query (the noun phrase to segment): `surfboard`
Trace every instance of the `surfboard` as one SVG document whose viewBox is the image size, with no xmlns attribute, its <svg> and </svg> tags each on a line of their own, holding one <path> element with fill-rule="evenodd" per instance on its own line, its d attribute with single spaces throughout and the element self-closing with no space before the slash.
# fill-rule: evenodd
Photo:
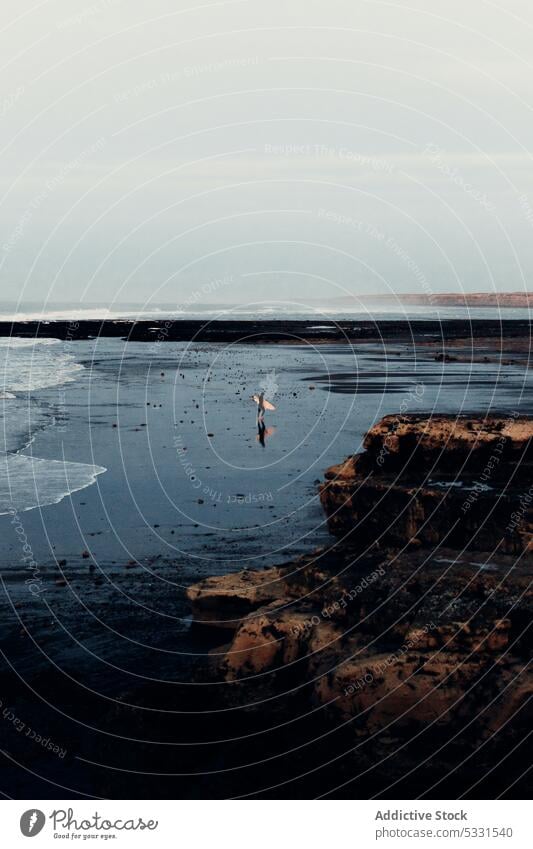
<svg viewBox="0 0 533 849">
<path fill-rule="evenodd" d="M 271 411 L 275 411 L 276 409 L 275 405 L 265 399 L 263 399 L 263 405 L 265 409 Z M 259 405 L 260 401 L 259 396 L 257 395 L 253 395 L 252 398 L 255 402 L 255 403 Z"/>
</svg>

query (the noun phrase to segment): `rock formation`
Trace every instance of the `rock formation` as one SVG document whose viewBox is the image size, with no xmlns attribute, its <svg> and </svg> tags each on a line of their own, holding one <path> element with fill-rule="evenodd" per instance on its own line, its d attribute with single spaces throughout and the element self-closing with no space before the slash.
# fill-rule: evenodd
<svg viewBox="0 0 533 849">
<path fill-rule="evenodd" d="M 364 442 L 365 452 L 329 469 L 326 474 L 326 482 L 321 488 L 321 499 L 327 514 L 331 532 L 340 537 L 349 535 L 360 547 L 378 543 L 379 547 L 414 545 L 442 545 L 462 549 L 490 551 L 496 546 L 500 552 L 519 553 L 530 543 L 533 527 L 533 489 L 529 492 L 533 468 L 532 421 L 514 414 L 507 417 L 480 418 L 443 416 L 387 416 L 370 430 Z M 514 521 L 516 511 L 521 511 L 520 521 Z"/>
<path fill-rule="evenodd" d="M 304 687 L 310 706 L 323 708 L 334 722 L 349 723 L 354 740 L 369 740 L 378 735 L 387 757 L 429 729 L 453 741 L 468 727 L 467 743 L 461 742 L 461 758 L 496 740 L 505 746 L 521 738 L 531 721 L 529 705 L 533 690 L 533 676 L 527 666 L 531 651 L 533 557 L 531 551 L 533 487 L 531 483 L 533 420 L 513 415 L 508 417 L 468 418 L 407 416 L 383 418 L 366 436 L 365 451 L 328 470 L 319 493 L 335 540 L 332 546 L 279 568 L 209 579 L 188 589 L 196 620 L 224 628 L 229 641 L 214 672 L 229 682 L 232 702 L 239 703 L 239 685 L 262 698 Z M 446 771 L 451 765 L 444 757 L 437 768 Z"/>
</svg>

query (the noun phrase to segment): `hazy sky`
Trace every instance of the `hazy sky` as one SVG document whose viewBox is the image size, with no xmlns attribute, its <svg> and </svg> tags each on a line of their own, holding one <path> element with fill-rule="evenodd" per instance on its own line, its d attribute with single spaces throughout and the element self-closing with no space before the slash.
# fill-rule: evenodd
<svg viewBox="0 0 533 849">
<path fill-rule="evenodd" d="M 371 0 L 244 0 L 204 3 L 200 0 L 3 0 L 0 30 L 1 300 L 112 302 L 252 301 L 277 298 L 333 297 L 347 293 L 518 290 L 531 289 L 533 257 L 533 11 L 531 1 L 417 0 L 408 3 Z"/>
</svg>

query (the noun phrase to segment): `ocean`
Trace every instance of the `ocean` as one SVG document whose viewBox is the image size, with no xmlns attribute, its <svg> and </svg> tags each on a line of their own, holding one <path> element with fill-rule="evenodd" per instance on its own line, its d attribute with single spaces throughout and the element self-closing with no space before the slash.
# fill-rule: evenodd
<svg viewBox="0 0 533 849">
<path fill-rule="evenodd" d="M 208 563 L 212 571 L 226 570 L 234 561 L 261 564 L 309 550 L 326 537 L 316 486 L 326 467 L 359 449 L 366 429 L 385 414 L 398 412 L 452 412 L 526 408 L 530 401 L 531 373 L 521 365 L 492 362 L 435 362 L 433 351 L 403 343 L 384 347 L 380 343 L 278 346 L 171 343 L 157 346 L 106 338 L 73 342 L 0 338 L 1 440 L 0 513 L 37 511 L 46 531 L 35 541 L 44 559 L 54 558 L 47 538 L 60 524 L 63 546 L 72 554 L 87 547 L 86 534 L 100 533 L 94 543 L 104 560 L 118 559 L 126 549 Z M 279 409 L 268 416 L 264 435 L 257 432 L 255 406 L 250 397 L 262 387 Z M 475 353 L 492 357 L 490 347 Z"/>
<path fill-rule="evenodd" d="M 56 426 L 61 418 L 60 405 L 49 403 L 44 397 L 47 390 L 60 388 L 76 381 L 84 368 L 56 339 L 29 340 L 14 338 L 0 338 L 0 416 L 2 431 L 0 445 L 0 515 L 16 511 L 23 511 L 59 502 L 68 495 L 94 483 L 97 475 L 106 470 L 96 465 L 64 461 L 58 449 L 58 458 L 46 459 L 33 455 L 32 443 L 39 432 Z"/>
<path fill-rule="evenodd" d="M 199 305 L 193 299 L 191 303 L 169 304 L 140 304 L 128 303 L 112 305 L 101 303 L 88 304 L 80 306 L 79 302 L 44 305 L 40 303 L 26 303 L 18 307 L 11 302 L 0 302 L 0 322 L 22 321 L 87 320 L 120 319 L 137 320 L 196 319 L 200 320 L 233 319 L 237 320 L 280 319 L 307 320 L 311 319 L 368 321 L 373 319 L 401 321 L 467 319 L 477 320 L 492 319 L 531 319 L 531 310 L 527 308 L 459 307 L 400 305 L 385 304 L 380 302 L 361 302 L 359 309 L 335 305 L 308 305 L 300 303 L 272 302 L 257 301 L 250 305 L 205 303 Z"/>
</svg>

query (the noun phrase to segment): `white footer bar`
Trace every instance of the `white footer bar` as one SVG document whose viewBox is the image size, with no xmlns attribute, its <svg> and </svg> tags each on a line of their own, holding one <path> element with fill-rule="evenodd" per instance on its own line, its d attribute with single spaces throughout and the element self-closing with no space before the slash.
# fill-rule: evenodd
<svg viewBox="0 0 533 849">
<path fill-rule="evenodd" d="M 529 815 L 530 803 L 520 801 L 447 801 L 425 802 L 397 801 L 182 801 L 160 800 L 104 801 L 17 801 L 5 800 L 0 805 L 0 825 L 3 846 L 29 845 L 29 838 L 35 838 L 34 848 L 75 844 L 99 846 L 210 847 L 217 849 L 264 849 L 298 847 L 305 849 L 325 849 L 332 846 L 362 849 L 372 845 L 386 847 L 467 847 L 483 846 L 519 849 L 533 847 L 532 828 Z"/>
</svg>

